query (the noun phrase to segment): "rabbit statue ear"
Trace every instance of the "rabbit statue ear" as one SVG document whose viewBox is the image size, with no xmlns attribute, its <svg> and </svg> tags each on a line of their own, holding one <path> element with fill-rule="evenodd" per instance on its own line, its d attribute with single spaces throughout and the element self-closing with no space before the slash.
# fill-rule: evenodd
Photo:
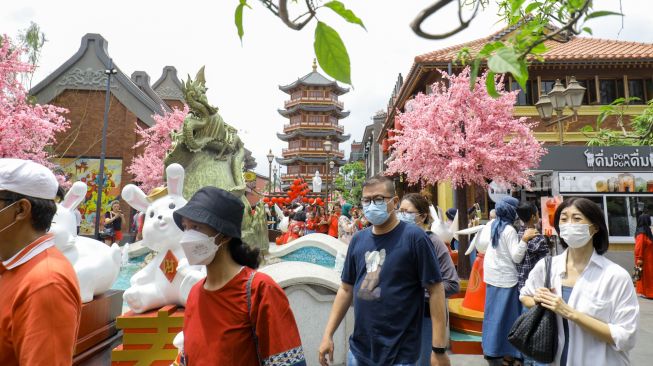
<svg viewBox="0 0 653 366">
<path fill-rule="evenodd" d="M 147 199 L 147 197 L 143 191 L 138 187 L 132 184 L 128 184 L 123 188 L 122 193 L 122 198 L 133 208 L 141 212 L 145 212 L 147 209 L 150 203 Z"/>
<path fill-rule="evenodd" d="M 60 205 L 69 210 L 75 210 L 79 205 L 85 198 L 87 191 L 87 185 L 82 182 L 75 182 L 70 189 L 66 194 L 63 200 Z"/>
<path fill-rule="evenodd" d="M 169 195 L 176 195 L 181 196 L 183 192 L 184 178 L 185 174 L 184 169 L 180 164 L 172 163 L 166 169 L 167 187 Z"/>
<path fill-rule="evenodd" d="M 434 223 L 438 223 L 439 224 L 440 219 L 436 210 L 434 206 L 433 205 L 429 205 L 429 211 Z"/>
</svg>

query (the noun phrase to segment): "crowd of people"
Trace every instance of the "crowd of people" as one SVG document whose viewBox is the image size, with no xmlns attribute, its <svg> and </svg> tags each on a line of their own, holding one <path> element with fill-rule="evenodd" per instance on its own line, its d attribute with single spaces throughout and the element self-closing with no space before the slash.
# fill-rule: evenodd
<svg viewBox="0 0 653 366">
<path fill-rule="evenodd" d="M 364 182 L 360 209 L 349 204 L 335 205 L 328 215 L 317 207 L 293 208 L 293 221 L 305 223 L 300 229 L 322 232 L 350 240 L 339 287 L 317 351 L 321 366 L 333 362 L 334 348 L 333 335 L 353 304 L 355 322 L 347 357 L 347 365 L 449 365 L 446 298 L 459 291 L 459 282 L 448 245 L 428 229 L 431 222 L 427 200 L 417 193 L 398 198 L 391 179 L 378 175 Z M 550 256 L 549 242 L 540 232 L 538 211 L 533 205 L 508 196 L 496 204 L 496 218 L 491 223 L 491 242 L 484 257 L 487 289 L 483 327 L 483 349 L 489 365 L 535 364 L 510 345 L 507 332 L 520 314 L 537 305 L 556 313 L 558 346 L 554 365 L 628 365 L 638 326 L 639 306 L 630 273 L 604 256 L 608 248 L 608 232 L 601 208 L 585 198 L 568 198 L 556 209 L 554 225 L 564 251 L 545 262 L 542 258 Z M 285 293 L 269 276 L 256 271 L 261 261 L 260 252 L 240 240 L 244 206 L 238 198 L 220 188 L 204 187 L 193 195 L 186 206 L 174 212 L 175 223 L 184 233 L 180 242 L 192 265 L 206 266 L 207 276 L 190 290 L 185 314 L 183 351 L 177 361 L 181 365 L 307 365 L 297 325 Z M 56 247 L 48 228 L 56 211 L 55 198 L 58 185 L 54 175 L 46 168 L 30 161 L 0 158 L 0 294 L 0 365 L 70 365 L 80 324 L 81 304 L 78 281 L 71 265 Z M 650 297 L 651 220 L 647 215 L 641 215 L 637 233 L 636 265 L 644 267 L 637 292 Z M 546 276 L 551 278 L 551 286 L 544 286 Z"/>
</svg>

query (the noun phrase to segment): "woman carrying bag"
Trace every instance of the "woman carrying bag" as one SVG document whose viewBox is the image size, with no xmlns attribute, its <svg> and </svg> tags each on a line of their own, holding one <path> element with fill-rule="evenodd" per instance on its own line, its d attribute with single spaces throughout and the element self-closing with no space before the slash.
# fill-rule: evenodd
<svg viewBox="0 0 653 366">
<path fill-rule="evenodd" d="M 241 240 L 241 228 L 244 206 L 240 199 L 221 189 L 213 187 L 204 187 L 194 194 L 186 205 L 173 213 L 175 222 L 184 233 L 180 242 L 190 265 L 206 265 L 207 276 L 191 289 L 185 309 L 183 355 L 181 364 L 190 366 L 201 365 L 228 365 L 251 366 L 267 365 L 306 366 L 305 359 L 297 326 L 284 291 L 266 274 L 256 272 L 260 258 L 259 250 L 251 248 Z"/>
<path fill-rule="evenodd" d="M 582 365 L 607 366 L 630 365 L 629 352 L 634 346 L 639 314 L 639 307 L 630 276 L 628 272 L 602 255 L 608 250 L 608 232 L 601 208 L 586 198 L 571 198 L 562 202 L 555 212 L 554 226 L 566 250 L 551 260 L 551 289 L 544 287 L 546 274 L 545 261 L 539 261 L 531 272 L 521 292 L 520 301 L 529 308 L 537 304 L 556 313 L 558 342 L 554 365 L 569 366 Z"/>
</svg>

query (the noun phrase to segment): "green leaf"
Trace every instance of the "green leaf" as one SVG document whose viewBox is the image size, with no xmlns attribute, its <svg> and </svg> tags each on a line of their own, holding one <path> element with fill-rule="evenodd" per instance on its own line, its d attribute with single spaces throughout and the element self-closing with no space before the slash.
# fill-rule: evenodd
<svg viewBox="0 0 653 366">
<path fill-rule="evenodd" d="M 489 56 L 492 52 L 500 48 L 505 47 L 505 46 L 502 42 L 498 41 L 494 42 L 485 44 L 483 48 L 479 51 L 479 55 L 485 57 Z"/>
<path fill-rule="evenodd" d="M 510 73 L 520 85 L 525 90 L 525 83 L 528 78 L 527 64 L 525 59 L 520 60 L 515 52 L 512 48 L 505 47 L 503 48 L 499 48 L 495 54 L 489 57 L 488 62 L 488 68 L 495 73 Z"/>
<path fill-rule="evenodd" d="M 486 87 L 488 94 L 494 98 L 496 98 L 500 97 L 499 93 L 496 91 L 495 78 L 495 73 L 491 71 L 490 70 L 487 74 L 486 83 Z"/>
<path fill-rule="evenodd" d="M 244 34 L 243 23 L 243 10 L 245 6 L 246 6 L 251 9 L 251 8 L 246 2 L 246 0 L 240 0 L 240 2 L 235 11 L 235 24 L 237 28 L 239 38 L 240 38 L 242 45 L 242 39 Z"/>
<path fill-rule="evenodd" d="M 583 31 L 591 35 L 593 35 L 591 28 L 587 27 L 583 27 L 582 30 Z"/>
<path fill-rule="evenodd" d="M 314 48 L 317 60 L 320 66 L 328 75 L 341 82 L 351 85 L 351 77 L 350 60 L 345 46 L 337 31 L 321 21 L 318 21 L 315 31 Z"/>
<path fill-rule="evenodd" d="M 581 132 L 585 133 L 589 133 L 594 131 L 594 128 L 590 125 L 586 125 L 581 128 Z"/>
<path fill-rule="evenodd" d="M 478 74 L 479 69 L 481 60 L 478 56 L 473 62 L 470 74 L 470 90 L 473 90 L 475 86 L 476 81 Z"/>
<path fill-rule="evenodd" d="M 328 8 L 329 8 L 342 17 L 342 18 L 351 23 L 360 25 L 362 27 L 366 30 L 366 29 L 361 19 L 356 16 L 352 10 L 346 9 L 344 4 L 339 1 L 331 1 L 323 5 Z"/>
<path fill-rule="evenodd" d="M 530 13 L 538 7 L 542 5 L 541 4 L 540 2 L 534 2 L 530 4 L 525 8 L 525 13 L 528 14 Z"/>
<path fill-rule="evenodd" d="M 610 11 L 597 11 L 587 15 L 585 18 L 585 20 L 606 16 L 613 15 L 623 16 L 623 14 L 621 13 Z"/>
</svg>

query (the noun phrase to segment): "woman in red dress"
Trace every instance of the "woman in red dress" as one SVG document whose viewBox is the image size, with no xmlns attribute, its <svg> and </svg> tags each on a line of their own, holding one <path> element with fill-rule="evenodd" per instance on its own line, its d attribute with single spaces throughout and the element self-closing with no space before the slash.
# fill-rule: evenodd
<svg viewBox="0 0 653 366">
<path fill-rule="evenodd" d="M 223 365 L 256 366 L 265 365 L 306 366 L 305 359 L 297 326 L 285 292 L 267 274 L 256 272 L 260 259 L 259 250 L 249 246 L 241 241 L 241 227 L 244 209 L 243 203 L 235 196 L 221 189 L 213 187 L 204 187 L 194 194 L 188 203 L 173 213 L 175 222 L 184 233 L 180 242 L 190 265 L 205 265 L 207 276 L 192 287 L 185 308 L 183 353 L 179 365 Z"/>
<path fill-rule="evenodd" d="M 636 282 L 636 292 L 641 295 L 648 298 L 653 298 L 653 235 L 651 231 L 651 217 L 646 214 L 642 214 L 638 219 L 638 224 L 635 236 L 635 264 L 642 269 L 639 281 Z"/>
</svg>

